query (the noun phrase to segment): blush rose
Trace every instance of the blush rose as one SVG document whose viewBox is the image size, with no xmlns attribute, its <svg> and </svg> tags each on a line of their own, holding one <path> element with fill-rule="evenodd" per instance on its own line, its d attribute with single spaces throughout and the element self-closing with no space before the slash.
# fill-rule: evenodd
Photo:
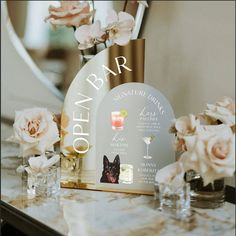
<svg viewBox="0 0 236 236">
<path fill-rule="evenodd" d="M 53 145 L 60 140 L 59 133 L 56 122 L 54 120 L 52 115 L 47 109 L 43 108 L 33 108 L 31 109 L 26 109 L 21 111 L 17 111 L 16 113 L 14 125 L 13 124 L 14 136 L 9 140 L 19 143 L 22 151 L 22 155 L 25 156 L 36 154 L 42 154 L 48 151 L 53 151 Z"/>
</svg>

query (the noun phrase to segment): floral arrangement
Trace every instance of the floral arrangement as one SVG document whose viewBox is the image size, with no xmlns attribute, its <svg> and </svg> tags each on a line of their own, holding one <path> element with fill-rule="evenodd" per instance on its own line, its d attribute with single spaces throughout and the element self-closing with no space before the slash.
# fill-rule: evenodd
<svg viewBox="0 0 236 236">
<path fill-rule="evenodd" d="M 84 50 L 94 48 L 95 55 L 97 52 L 97 45 L 101 44 L 107 47 L 108 43 L 110 45 L 117 44 L 122 46 L 127 44 L 131 40 L 132 34 L 135 24 L 134 17 L 126 12 L 125 11 L 126 6 L 128 1 L 124 1 L 125 5 L 124 7 L 124 11 L 122 11 L 117 14 L 113 9 L 109 10 L 106 19 L 106 25 L 102 27 L 100 19 L 95 21 L 96 10 L 94 8 L 94 1 L 92 1 L 92 6 L 90 6 L 89 1 L 60 1 L 60 7 L 49 6 L 49 16 L 45 18 L 45 21 L 49 21 L 53 27 L 64 26 L 69 27 L 73 27 L 75 37 L 79 44 L 78 48 L 81 50 L 82 55 L 84 55 Z M 129 1 L 134 4 L 138 3 L 148 7 L 147 1 Z"/>
<path fill-rule="evenodd" d="M 46 152 L 53 154 L 54 152 L 54 144 L 60 140 L 59 136 L 59 132 L 55 118 L 47 109 L 43 108 L 32 108 L 16 112 L 15 121 L 13 127 L 14 135 L 7 140 L 9 141 L 17 143 L 20 145 L 20 156 L 25 157 L 29 157 L 29 167 L 27 163 L 27 165 L 18 167 L 18 172 L 21 172 L 25 170 L 28 172 L 41 171 L 45 171 L 51 166 L 59 161 L 59 155 L 54 155 L 48 160 L 46 156 Z"/>
<path fill-rule="evenodd" d="M 193 170 L 199 174 L 200 174 L 203 179 L 205 186 L 217 179 L 233 176 L 235 169 L 235 101 L 225 96 L 223 99 L 215 104 L 207 104 L 207 109 L 197 116 L 191 114 L 187 116 L 183 116 L 175 120 L 174 121 L 170 129 L 171 133 L 175 134 L 175 150 L 182 153 L 177 163 L 175 163 L 167 167 L 170 170 L 167 172 L 163 170 L 158 173 L 157 172 L 156 181 L 165 181 L 170 182 L 176 179 L 176 176 L 183 176 L 184 172 L 189 170 Z"/>
</svg>

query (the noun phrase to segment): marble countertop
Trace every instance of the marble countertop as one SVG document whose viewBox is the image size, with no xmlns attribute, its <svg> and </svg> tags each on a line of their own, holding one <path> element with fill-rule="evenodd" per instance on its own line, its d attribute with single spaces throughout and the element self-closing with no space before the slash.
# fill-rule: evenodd
<svg viewBox="0 0 236 236">
<path fill-rule="evenodd" d="M 158 210 L 156 201 L 150 196 L 103 192 L 73 189 L 61 189 L 59 194 L 50 198 L 38 197 L 32 199 L 28 199 L 26 190 L 20 176 L 16 174 L 15 169 L 21 161 L 16 157 L 18 151 L 17 146 L 7 144 L 2 141 L 1 166 L 1 187 L 1 200 L 19 211 L 31 217 L 62 235 L 76 236 L 80 235 L 84 236 L 103 235 L 120 235 L 124 236 L 159 235 L 167 236 L 176 235 L 190 236 L 208 235 L 231 236 L 235 235 L 235 205 L 226 202 L 223 207 L 213 210 L 193 209 L 193 216 L 189 222 L 182 222 L 174 219 Z"/>
</svg>

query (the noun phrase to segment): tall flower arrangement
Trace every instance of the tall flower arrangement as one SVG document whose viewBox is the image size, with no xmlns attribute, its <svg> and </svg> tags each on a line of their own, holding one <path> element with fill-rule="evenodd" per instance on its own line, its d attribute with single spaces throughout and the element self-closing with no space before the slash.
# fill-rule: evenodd
<svg viewBox="0 0 236 236">
<path fill-rule="evenodd" d="M 107 12 L 106 21 L 106 25 L 102 25 L 100 20 L 94 21 L 96 14 L 96 10 L 91 7 L 88 1 L 61 1 L 59 7 L 49 6 L 49 16 L 45 18 L 45 21 L 49 21 L 53 27 L 64 26 L 69 27 L 73 27 L 74 31 L 74 35 L 79 45 L 78 47 L 81 51 L 82 55 L 84 54 L 84 50 L 93 48 L 94 55 L 97 53 L 97 45 L 103 44 L 105 48 L 108 44 L 111 45 L 115 44 L 123 46 L 127 44 L 131 40 L 132 34 L 135 24 L 135 20 L 133 16 L 128 13 L 124 11 L 117 13 L 115 10 L 111 9 Z M 146 7 L 148 7 L 147 1 L 130 1 L 131 3 L 136 4 L 142 4 Z M 126 5 L 128 1 L 124 1 L 125 5 Z"/>
</svg>

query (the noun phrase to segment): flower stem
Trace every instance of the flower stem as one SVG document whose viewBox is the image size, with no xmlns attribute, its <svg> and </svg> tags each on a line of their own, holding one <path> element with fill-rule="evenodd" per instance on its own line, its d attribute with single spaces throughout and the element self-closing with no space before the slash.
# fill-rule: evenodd
<svg viewBox="0 0 236 236">
<path fill-rule="evenodd" d="M 94 0 L 92 0 L 92 5 L 93 11 L 95 7 L 94 4 Z"/>
<path fill-rule="evenodd" d="M 106 49 L 107 47 L 106 41 L 105 40 L 104 43 Z"/>
<path fill-rule="evenodd" d="M 82 56 L 85 63 L 87 62 L 87 59 L 84 57 L 85 55 L 83 50 L 80 50 Z"/>
<path fill-rule="evenodd" d="M 94 48 L 94 55 L 98 54 L 97 53 L 97 45 L 95 43 Z"/>
<path fill-rule="evenodd" d="M 92 6 L 93 10 L 95 10 L 94 7 L 95 9 L 94 0 L 92 0 Z M 94 15 L 92 18 L 92 25 L 94 22 Z"/>
<path fill-rule="evenodd" d="M 123 9 L 124 13 L 126 11 L 126 7 L 127 7 L 128 0 L 125 0 L 124 6 Z"/>
</svg>

